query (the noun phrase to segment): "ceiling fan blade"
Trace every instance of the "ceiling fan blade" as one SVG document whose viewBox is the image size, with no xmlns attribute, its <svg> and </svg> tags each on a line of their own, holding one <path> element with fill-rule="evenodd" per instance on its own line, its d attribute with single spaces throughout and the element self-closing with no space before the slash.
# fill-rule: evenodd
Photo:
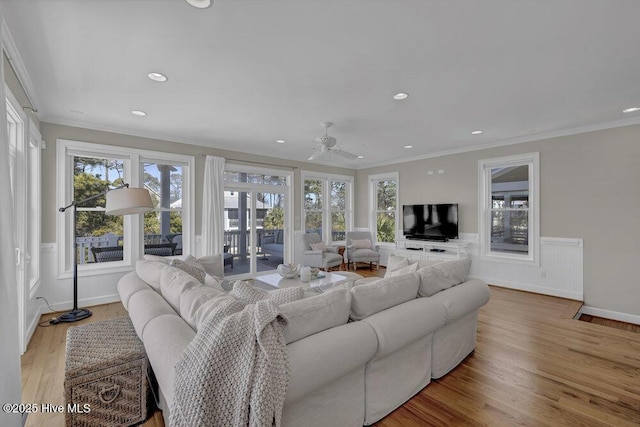
<svg viewBox="0 0 640 427">
<path fill-rule="evenodd" d="M 330 150 L 335 154 L 348 159 L 353 160 L 357 158 L 357 155 L 340 149 L 333 149 L 335 150 Z"/>
<path fill-rule="evenodd" d="M 319 149 L 317 150 L 309 156 L 307 160 L 314 160 L 319 157 L 325 152 Z"/>
</svg>

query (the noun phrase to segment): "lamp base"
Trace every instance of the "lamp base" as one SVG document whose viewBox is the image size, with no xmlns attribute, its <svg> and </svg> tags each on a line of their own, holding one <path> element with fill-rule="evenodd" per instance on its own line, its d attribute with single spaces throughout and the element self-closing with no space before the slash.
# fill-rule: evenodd
<svg viewBox="0 0 640 427">
<path fill-rule="evenodd" d="M 50 323 L 55 324 L 64 322 L 67 323 L 74 322 L 90 317 L 92 314 L 92 312 L 86 309 L 76 309 L 62 314 L 56 318 L 51 320 Z"/>
</svg>

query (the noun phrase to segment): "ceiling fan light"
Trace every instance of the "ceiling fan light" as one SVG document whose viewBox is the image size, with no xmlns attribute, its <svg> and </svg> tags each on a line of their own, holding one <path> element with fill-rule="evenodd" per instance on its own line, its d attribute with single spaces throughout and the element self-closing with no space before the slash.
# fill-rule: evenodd
<svg viewBox="0 0 640 427">
<path fill-rule="evenodd" d="M 202 9 L 210 7 L 212 3 L 212 0 L 186 0 L 187 3 L 194 7 Z"/>
</svg>

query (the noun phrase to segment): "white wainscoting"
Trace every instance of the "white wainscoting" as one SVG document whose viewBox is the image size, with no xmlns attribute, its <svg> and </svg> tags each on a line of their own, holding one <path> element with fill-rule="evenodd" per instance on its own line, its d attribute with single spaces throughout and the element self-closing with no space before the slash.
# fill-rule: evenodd
<svg viewBox="0 0 640 427">
<path fill-rule="evenodd" d="M 480 259 L 479 255 L 478 234 L 461 234 L 459 239 L 471 242 L 469 249 L 472 260 L 471 275 L 493 285 L 583 301 L 583 239 L 565 238 L 541 237 L 540 254 L 540 266 L 533 266 L 509 262 L 489 261 Z"/>
</svg>

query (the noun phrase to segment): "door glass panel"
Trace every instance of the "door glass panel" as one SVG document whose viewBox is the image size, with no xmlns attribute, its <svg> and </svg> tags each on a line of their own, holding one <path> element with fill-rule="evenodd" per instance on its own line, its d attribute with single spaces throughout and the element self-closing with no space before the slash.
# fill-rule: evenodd
<svg viewBox="0 0 640 427">
<path fill-rule="evenodd" d="M 284 262 L 284 257 L 286 240 L 285 235 L 285 195 L 282 193 L 274 193 L 258 192 L 257 195 L 256 207 L 258 252 L 260 254 L 257 265 L 258 271 L 271 270 L 275 269 L 280 264 Z"/>
</svg>

